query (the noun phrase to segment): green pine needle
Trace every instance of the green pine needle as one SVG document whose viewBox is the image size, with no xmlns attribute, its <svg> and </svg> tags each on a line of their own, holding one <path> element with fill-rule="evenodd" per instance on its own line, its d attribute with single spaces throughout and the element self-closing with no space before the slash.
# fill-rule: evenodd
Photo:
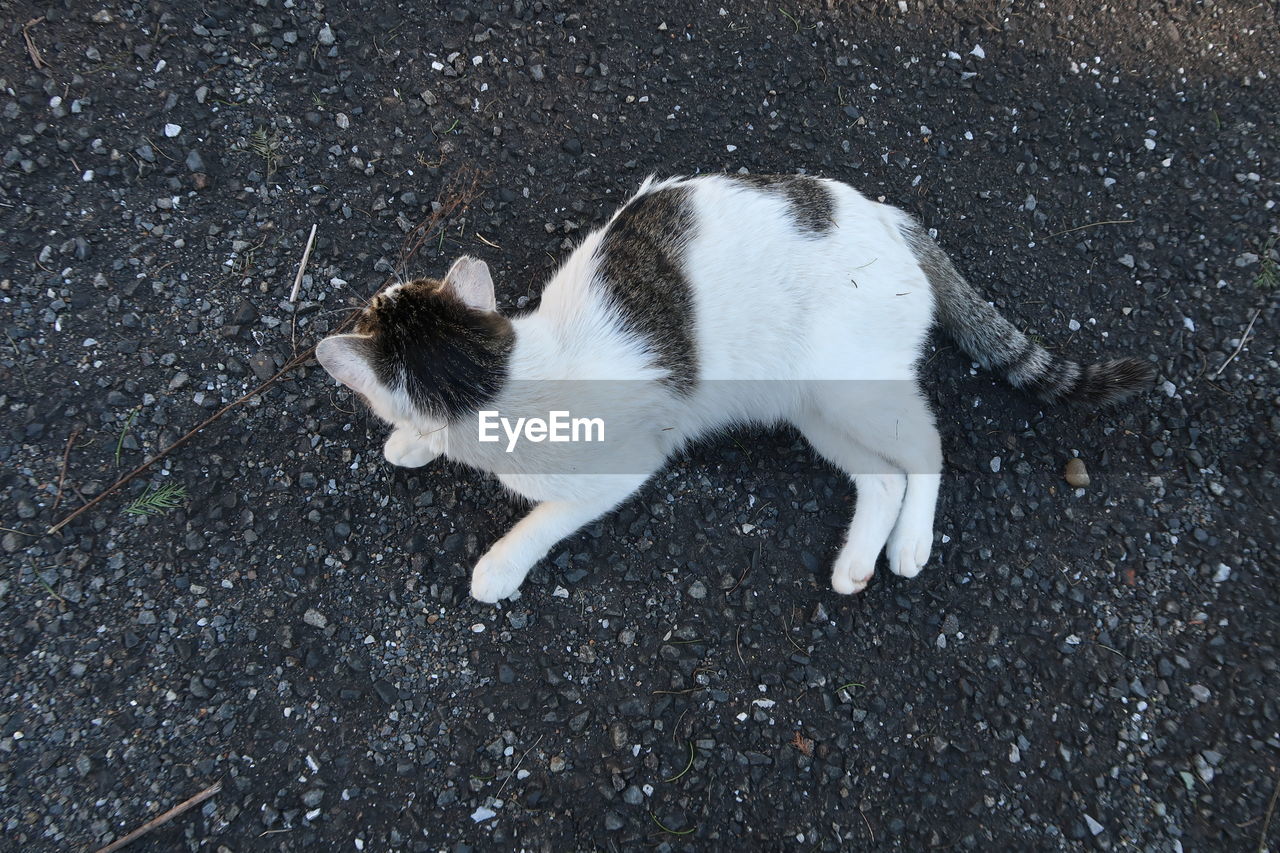
<svg viewBox="0 0 1280 853">
<path fill-rule="evenodd" d="M 125 507 L 124 511 L 129 514 L 139 516 L 150 516 L 163 514 L 179 506 L 185 501 L 187 494 L 184 486 L 172 483 L 168 483 L 157 487 L 150 487 L 141 495 Z"/>
</svg>

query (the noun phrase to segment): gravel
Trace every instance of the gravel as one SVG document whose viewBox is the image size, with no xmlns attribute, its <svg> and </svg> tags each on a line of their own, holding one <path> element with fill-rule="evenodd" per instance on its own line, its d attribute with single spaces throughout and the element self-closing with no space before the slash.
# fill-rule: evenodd
<svg viewBox="0 0 1280 853">
<path fill-rule="evenodd" d="M 308 4 L 257 3 L 53 5 L 27 31 L 49 67 L 36 70 L 20 45 L 0 75 L 0 325 L 0 499 L 6 569 L 0 581 L 0 823 L 14 850 L 96 849 L 221 779 L 222 793 L 137 842 L 130 850 L 239 849 L 251 842 L 282 850 L 864 848 L 1233 850 L 1280 844 L 1280 822 L 1264 821 L 1280 770 L 1277 544 L 1276 177 L 1275 10 L 1266 4 L 995 6 L 979 15 L 956 3 L 753 5 L 457 3 L 411 13 L 389 2 Z M 851 488 L 789 433 L 744 433 L 692 449 L 618 512 L 558 546 L 513 602 L 492 608 L 468 600 L 468 567 L 522 512 L 494 483 L 447 465 L 395 471 L 380 458 L 384 430 L 312 365 L 292 372 L 51 537 L 47 527 L 221 407 L 268 379 L 389 278 L 413 226 L 430 216 L 467 165 L 482 169 L 477 199 L 422 245 L 409 272 L 437 273 L 463 251 L 491 264 L 503 308 L 527 305 L 577 241 L 650 173 L 807 171 L 843 178 L 920 216 L 992 301 L 1051 346 L 1090 359 L 1129 353 L 1154 355 L 1160 384 L 1148 398 L 1110 413 L 1046 411 L 976 370 L 940 339 L 923 368 L 947 450 L 934 561 L 911 582 L 882 571 L 859 598 L 833 596 L 826 575 L 854 501 Z M 183 487 L 178 507 L 149 516 L 123 512 L 149 485 Z M 312 223 L 320 229 L 296 304 L 289 292 Z M 1064 462 L 1079 455 L 1094 475 L 1088 490 L 1064 482 Z"/>
</svg>

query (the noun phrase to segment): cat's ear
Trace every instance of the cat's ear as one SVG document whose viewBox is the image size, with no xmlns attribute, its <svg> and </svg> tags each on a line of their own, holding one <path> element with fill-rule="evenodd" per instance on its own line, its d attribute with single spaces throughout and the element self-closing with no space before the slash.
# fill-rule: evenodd
<svg viewBox="0 0 1280 853">
<path fill-rule="evenodd" d="M 357 392 L 369 396 L 372 390 L 377 387 L 377 380 L 370 359 L 369 337 L 353 334 L 341 334 L 325 338 L 316 346 L 316 358 L 328 373 L 337 381 Z"/>
<path fill-rule="evenodd" d="M 496 311 L 496 301 L 493 282 L 487 263 L 466 255 L 457 259 L 445 276 L 444 283 L 448 289 L 470 307 L 485 311 Z"/>
</svg>

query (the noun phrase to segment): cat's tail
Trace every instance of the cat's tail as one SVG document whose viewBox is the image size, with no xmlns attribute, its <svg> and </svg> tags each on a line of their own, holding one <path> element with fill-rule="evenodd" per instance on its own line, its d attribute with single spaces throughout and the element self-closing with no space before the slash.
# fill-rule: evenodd
<svg viewBox="0 0 1280 853">
<path fill-rule="evenodd" d="M 1014 387 L 1048 403 L 1077 403 L 1089 406 L 1103 406 L 1116 403 L 1150 387 L 1154 379 L 1154 371 L 1149 362 L 1135 358 L 1122 358 L 1086 365 L 1051 354 L 1008 321 L 965 280 L 941 249 L 917 223 L 908 219 L 901 227 L 902 233 L 929 281 L 934 294 L 936 320 L 965 352 L 983 367 L 1001 375 Z"/>
</svg>

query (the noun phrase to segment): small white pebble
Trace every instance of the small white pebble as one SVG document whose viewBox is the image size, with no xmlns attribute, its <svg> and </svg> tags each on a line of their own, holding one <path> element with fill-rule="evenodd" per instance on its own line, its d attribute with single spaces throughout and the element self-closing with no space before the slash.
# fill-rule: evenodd
<svg viewBox="0 0 1280 853">
<path fill-rule="evenodd" d="M 1232 571 L 1231 567 L 1221 563 L 1217 567 L 1213 580 L 1216 583 L 1220 583 L 1224 582 L 1230 578 Z"/>
<path fill-rule="evenodd" d="M 727 144 L 725 147 L 727 152 L 733 152 L 737 150 L 737 145 Z"/>
<path fill-rule="evenodd" d="M 1155 140 L 1148 138 L 1143 140 L 1144 147 L 1148 150 L 1154 150 L 1156 146 Z"/>
<path fill-rule="evenodd" d="M 471 814 L 471 818 L 474 822 L 479 823 L 490 819 L 496 816 L 496 812 L 489 808 L 484 806 L 480 806 Z"/>
<path fill-rule="evenodd" d="M 1190 331 L 1194 332 L 1196 329 L 1194 321 L 1188 317 L 1183 317 L 1183 323 L 1184 327 Z"/>
<path fill-rule="evenodd" d="M 1070 331 L 1077 331 L 1081 328 L 1081 324 L 1073 318 L 1069 320 L 1068 327 Z"/>
<path fill-rule="evenodd" d="M 486 630 L 486 626 L 482 623 L 476 623 L 471 626 L 472 632 L 477 634 L 482 633 Z"/>
<path fill-rule="evenodd" d="M 975 44 L 974 48 L 969 53 L 979 59 L 984 59 L 986 55 L 984 49 L 979 45 Z"/>
<path fill-rule="evenodd" d="M 990 468 L 993 473 L 998 473 L 1001 469 L 1001 457 L 996 456 L 992 458 L 990 462 Z"/>
<path fill-rule="evenodd" d="M 169 138 L 173 138 L 178 136 L 182 130 L 181 126 L 171 123 L 166 123 L 163 130 L 165 136 Z"/>
</svg>

